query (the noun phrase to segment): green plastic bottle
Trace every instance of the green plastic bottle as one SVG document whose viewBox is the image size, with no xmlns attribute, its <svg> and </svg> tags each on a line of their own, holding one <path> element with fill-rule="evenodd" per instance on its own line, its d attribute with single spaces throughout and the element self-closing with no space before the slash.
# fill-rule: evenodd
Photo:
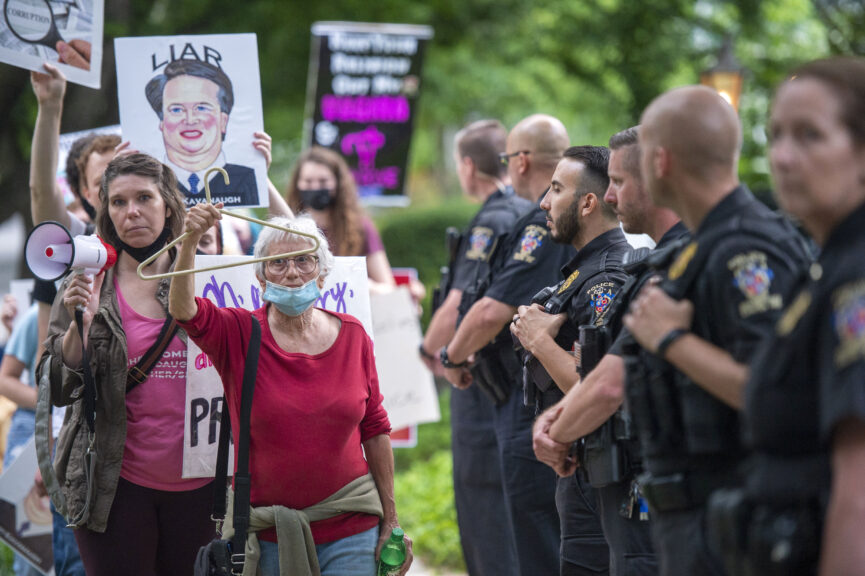
<svg viewBox="0 0 865 576">
<path fill-rule="evenodd" d="M 378 576 L 392 576 L 397 574 L 403 565 L 406 559 L 406 550 L 404 540 L 404 531 L 398 527 L 392 530 L 389 540 L 383 547 L 380 554 L 380 560 L 378 570 Z"/>
</svg>

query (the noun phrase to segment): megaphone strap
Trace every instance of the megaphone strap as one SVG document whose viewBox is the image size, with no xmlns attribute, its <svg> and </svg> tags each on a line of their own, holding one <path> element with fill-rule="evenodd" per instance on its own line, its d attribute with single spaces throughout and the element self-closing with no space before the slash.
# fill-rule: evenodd
<svg viewBox="0 0 865 576">
<path fill-rule="evenodd" d="M 75 309 L 75 319 L 82 347 L 82 366 L 84 378 L 84 414 L 86 423 L 91 434 L 95 434 L 96 398 L 96 393 L 95 384 L 92 373 L 87 349 L 84 343 L 83 320 L 83 311 L 79 309 Z"/>
</svg>

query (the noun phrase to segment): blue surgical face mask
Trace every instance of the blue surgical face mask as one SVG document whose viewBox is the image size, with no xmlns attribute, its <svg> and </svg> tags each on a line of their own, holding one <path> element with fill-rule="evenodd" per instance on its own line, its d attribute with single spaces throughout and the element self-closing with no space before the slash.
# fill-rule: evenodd
<svg viewBox="0 0 865 576">
<path fill-rule="evenodd" d="M 289 316 L 299 316 L 311 306 L 320 298 L 321 294 L 317 282 L 317 277 L 298 287 L 289 287 L 283 286 L 266 281 L 266 288 L 262 296 L 263 299 L 272 303 L 283 313 Z"/>
</svg>

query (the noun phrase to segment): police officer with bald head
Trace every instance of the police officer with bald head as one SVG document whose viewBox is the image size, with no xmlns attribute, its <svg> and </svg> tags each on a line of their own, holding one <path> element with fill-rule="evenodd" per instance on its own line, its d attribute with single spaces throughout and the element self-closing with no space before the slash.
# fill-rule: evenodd
<svg viewBox="0 0 865 576">
<path fill-rule="evenodd" d="M 791 224 L 756 200 L 736 176 L 742 131 L 736 113 L 716 92 L 704 87 L 685 87 L 662 94 L 643 112 L 639 137 L 643 181 L 655 205 L 673 210 L 692 234 L 692 241 L 659 266 L 667 270 L 658 283 L 645 286 L 630 307 L 623 324 L 636 342 L 624 348 L 627 377 L 627 397 L 639 435 L 645 472 L 639 482 L 648 504 L 662 573 L 667 576 L 724 574 L 720 559 L 707 547 L 705 535 L 706 501 L 713 490 L 738 483 L 736 471 L 744 453 L 739 437 L 739 418 L 748 363 L 758 342 L 773 329 L 789 290 L 809 260 L 804 246 Z"/>
</svg>

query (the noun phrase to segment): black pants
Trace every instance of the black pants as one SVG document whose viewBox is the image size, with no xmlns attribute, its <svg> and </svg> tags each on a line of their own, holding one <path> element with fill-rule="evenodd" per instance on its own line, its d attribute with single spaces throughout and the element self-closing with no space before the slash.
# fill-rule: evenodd
<svg viewBox="0 0 865 576">
<path fill-rule="evenodd" d="M 74 531 L 87 576 L 179 576 L 192 575 L 197 550 L 216 537 L 215 524 L 210 519 L 213 501 L 213 482 L 195 490 L 175 492 L 161 491 L 139 486 L 120 478 L 109 515 L 106 531 L 101 533 L 82 528 Z"/>
<path fill-rule="evenodd" d="M 610 551 L 604 536 L 598 512 L 597 497 L 594 490 L 576 474 L 563 478 L 559 478 L 556 491 L 556 505 L 559 513 L 562 539 L 561 544 L 561 559 L 560 572 L 562 576 L 586 576 L 609 575 Z"/>
<path fill-rule="evenodd" d="M 660 558 L 660 576 L 680 576 L 684 575 L 721 576 L 725 574 L 722 562 L 710 549 L 706 535 L 705 506 L 694 509 L 663 513 L 650 510 L 652 517 L 651 528 L 656 550 Z"/>
<path fill-rule="evenodd" d="M 631 481 L 628 479 L 622 482 L 595 489 L 598 496 L 601 520 L 604 533 L 610 548 L 610 575 L 615 576 L 658 576 L 659 567 L 652 542 L 650 522 L 639 519 L 639 506 L 635 504 L 632 517 L 627 519 L 619 513 L 622 502 L 630 497 Z"/>
<path fill-rule="evenodd" d="M 464 390 L 452 388 L 450 401 L 451 413 L 453 474 L 455 501 L 461 544 L 469 576 L 516 576 L 518 571 L 514 541 L 506 505 L 501 469 L 501 461 L 494 427 L 495 407 L 476 385 Z"/>
</svg>

